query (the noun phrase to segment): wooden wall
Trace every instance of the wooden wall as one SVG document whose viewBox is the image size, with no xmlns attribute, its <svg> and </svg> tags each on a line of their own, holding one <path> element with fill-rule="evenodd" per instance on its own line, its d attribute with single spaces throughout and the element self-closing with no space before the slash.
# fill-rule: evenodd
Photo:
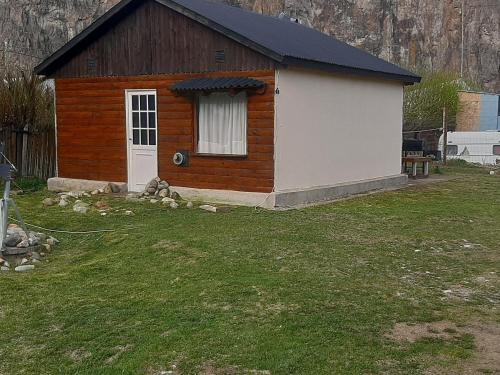
<svg viewBox="0 0 500 375">
<path fill-rule="evenodd" d="M 127 181 L 127 159 L 125 109 L 125 89 L 156 89 L 158 96 L 158 123 L 159 137 L 158 148 L 160 177 L 175 186 L 258 192 L 271 192 L 274 184 L 274 70 L 246 72 L 221 72 L 205 74 L 185 74 L 98 78 L 56 79 L 58 142 L 58 165 L 60 177 L 109 181 Z M 256 78 L 267 82 L 267 90 L 263 95 L 249 96 L 248 111 L 248 154 L 246 158 L 191 156 L 189 168 L 180 168 L 173 165 L 172 156 L 178 150 L 194 150 L 193 134 L 194 126 L 193 105 L 190 99 L 173 95 L 169 88 L 178 81 L 204 76 L 232 76 L 237 75 Z"/>
<path fill-rule="evenodd" d="M 99 31 L 99 37 L 83 48 L 79 48 L 76 54 L 63 60 L 62 64 L 48 76 L 55 78 L 117 76 L 228 71 L 266 70 L 275 67 L 272 60 L 193 20 L 153 1 L 144 1 L 134 10 L 129 10 L 126 16 L 111 24 L 104 30 Z M 225 50 L 226 59 L 224 63 L 216 62 L 215 55 L 218 50 Z"/>
</svg>

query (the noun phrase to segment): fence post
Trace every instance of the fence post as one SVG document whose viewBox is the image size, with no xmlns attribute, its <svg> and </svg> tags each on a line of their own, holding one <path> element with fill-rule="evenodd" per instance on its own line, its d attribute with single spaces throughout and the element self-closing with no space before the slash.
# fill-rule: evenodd
<svg viewBox="0 0 500 375">
<path fill-rule="evenodd" d="M 447 156 L 448 144 L 447 146 L 448 140 L 448 135 L 447 116 L 447 111 L 445 106 L 443 109 L 443 164 L 446 165 L 447 163 Z"/>
</svg>

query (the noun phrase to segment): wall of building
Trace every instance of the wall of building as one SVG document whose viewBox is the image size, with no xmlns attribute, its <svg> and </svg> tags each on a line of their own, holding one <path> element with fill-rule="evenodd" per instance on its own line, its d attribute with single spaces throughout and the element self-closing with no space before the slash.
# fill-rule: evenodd
<svg viewBox="0 0 500 375">
<path fill-rule="evenodd" d="M 401 171 L 402 127 L 403 105 L 403 85 L 399 83 L 373 80 L 292 69 L 280 69 L 277 74 L 277 85 L 280 94 L 276 96 L 276 154 L 275 187 L 277 191 L 312 188 L 398 175 Z"/>
<path fill-rule="evenodd" d="M 494 94 L 471 92 L 460 92 L 459 97 L 460 109 L 457 115 L 457 124 L 456 131 L 464 132 L 471 131 L 491 131 L 500 130 L 500 113 L 499 109 L 500 103 L 500 95 Z"/>
<path fill-rule="evenodd" d="M 154 1 L 141 1 L 135 9 L 129 9 L 114 22 L 109 22 L 103 30 L 98 30 L 90 42 L 63 60 L 60 66 L 51 73 L 51 77 L 62 78 L 161 74 L 227 71 L 264 70 L 273 68 L 274 64 L 272 60 L 201 24 Z M 225 51 L 225 62 L 216 59 L 216 51 Z"/>
<path fill-rule="evenodd" d="M 175 186 L 205 189 L 214 189 L 259 192 L 271 192 L 274 185 L 274 70 L 264 71 L 163 75 L 97 78 L 56 79 L 58 162 L 58 177 L 68 178 L 123 182 L 127 182 L 127 162 L 125 89 L 156 89 L 158 98 L 158 149 L 159 175 Z M 252 77 L 267 82 L 266 93 L 249 96 L 248 109 L 248 157 L 216 157 L 191 155 L 189 168 L 178 168 L 172 162 L 172 157 L 177 150 L 195 150 L 194 139 L 194 115 L 192 99 L 175 96 L 169 89 L 176 82 L 202 76 L 229 76 Z"/>
</svg>

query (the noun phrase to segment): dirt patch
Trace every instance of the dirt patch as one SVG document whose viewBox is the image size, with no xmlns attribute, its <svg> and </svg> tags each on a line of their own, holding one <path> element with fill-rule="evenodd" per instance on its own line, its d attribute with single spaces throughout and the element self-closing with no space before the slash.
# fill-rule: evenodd
<svg viewBox="0 0 500 375">
<path fill-rule="evenodd" d="M 450 287 L 450 288 L 443 291 L 447 299 L 453 300 L 468 301 L 469 301 L 474 294 L 473 290 L 462 285 L 454 285 Z"/>
<path fill-rule="evenodd" d="M 451 340 L 460 336 L 461 335 L 456 325 L 450 322 L 436 322 L 432 323 L 415 324 L 399 323 L 396 324 L 390 333 L 386 334 L 386 337 L 398 342 L 406 342 L 413 343 L 421 339 L 430 338 L 447 340 Z"/>
<path fill-rule="evenodd" d="M 117 360 L 118 360 L 121 355 L 132 350 L 133 346 L 134 345 L 127 344 L 129 345 L 122 346 L 118 346 L 114 348 L 115 354 L 105 360 L 105 364 L 109 364 L 108 365 L 112 364 Z"/>
<path fill-rule="evenodd" d="M 456 365 L 449 368 L 445 368 L 437 366 L 431 367 L 425 373 L 430 375 L 439 374 L 479 374 L 483 373 L 490 374 L 500 374 L 500 325 L 489 325 L 477 323 L 464 327 L 457 327 L 454 323 L 448 322 L 435 322 L 433 323 L 412 324 L 402 323 L 396 324 L 392 330 L 385 336 L 391 339 L 402 343 L 406 342 L 413 343 L 421 339 L 432 338 L 446 340 L 452 340 L 464 335 L 469 334 L 474 337 L 475 348 L 473 357 L 469 360 L 463 361 Z"/>
<path fill-rule="evenodd" d="M 68 356 L 73 362 L 78 363 L 82 362 L 87 359 L 91 357 L 92 355 L 90 352 L 84 349 L 80 348 L 72 351 L 68 353 Z"/>
</svg>

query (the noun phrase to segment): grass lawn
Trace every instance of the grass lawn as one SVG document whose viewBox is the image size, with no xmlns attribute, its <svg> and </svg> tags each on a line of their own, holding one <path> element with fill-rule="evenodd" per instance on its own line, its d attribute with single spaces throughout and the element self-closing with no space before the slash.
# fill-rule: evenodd
<svg viewBox="0 0 500 375">
<path fill-rule="evenodd" d="M 198 210 L 164 208 L 148 203 L 128 203 L 122 198 L 102 197 L 113 209 L 104 217 L 95 209 L 84 215 L 74 213 L 70 208 L 42 208 L 41 201 L 51 194 L 44 192 L 33 193 L 16 198 L 27 223 L 74 231 L 115 228 L 116 232 L 87 235 L 56 234 L 61 243 L 33 273 L 0 273 L 0 374 L 302 374 L 422 374 L 495 373 L 499 372 L 500 304 L 500 176 L 489 176 L 483 168 L 452 168 L 444 171 L 456 180 L 366 196 L 302 210 L 273 212 L 240 207 L 217 215 Z M 134 210 L 136 216 L 125 216 L 124 209 Z"/>
</svg>

